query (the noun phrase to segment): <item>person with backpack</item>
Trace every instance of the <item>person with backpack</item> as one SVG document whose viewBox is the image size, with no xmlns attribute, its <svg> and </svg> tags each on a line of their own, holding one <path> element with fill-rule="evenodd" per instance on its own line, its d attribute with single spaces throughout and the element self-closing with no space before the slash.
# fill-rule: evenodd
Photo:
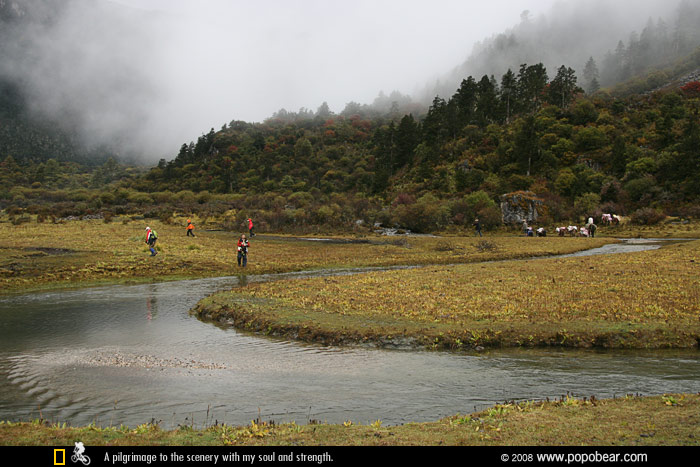
<svg viewBox="0 0 700 467">
<path fill-rule="evenodd" d="M 145 243 L 148 244 L 151 254 L 151 256 L 155 256 L 158 254 L 155 250 L 155 246 L 157 239 L 157 234 L 154 230 L 149 227 L 146 227 L 146 239 Z"/>
<path fill-rule="evenodd" d="M 251 237 L 255 235 L 253 232 L 253 222 L 251 218 L 248 218 L 247 221 L 249 233 L 249 237 Z"/>
<path fill-rule="evenodd" d="M 242 234 L 238 241 L 237 246 L 237 258 L 238 266 L 247 267 L 247 257 L 249 245 L 249 241 L 246 238 L 245 234 Z"/>
<path fill-rule="evenodd" d="M 481 226 L 481 224 L 478 218 L 476 218 L 473 224 L 475 228 L 475 236 L 477 235 L 480 237 L 482 237 Z"/>
<path fill-rule="evenodd" d="M 191 221 L 191 219 L 187 219 L 186 235 L 189 236 L 195 237 L 194 232 L 193 234 L 194 226 Z"/>
</svg>

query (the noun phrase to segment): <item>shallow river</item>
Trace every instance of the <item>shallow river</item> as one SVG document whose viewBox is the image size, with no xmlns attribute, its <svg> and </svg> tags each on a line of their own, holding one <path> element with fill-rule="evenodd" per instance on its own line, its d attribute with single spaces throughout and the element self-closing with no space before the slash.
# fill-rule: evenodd
<svg viewBox="0 0 700 467">
<path fill-rule="evenodd" d="M 132 425 L 158 420 L 165 429 L 184 424 L 200 427 L 215 423 L 246 424 L 259 416 L 264 420 L 337 423 L 349 420 L 365 424 L 379 419 L 386 425 L 433 420 L 459 412 L 466 413 L 508 400 L 555 398 L 567 394 L 603 398 L 635 393 L 696 392 L 700 390 L 700 351 L 574 351 L 562 349 L 489 351 L 467 355 L 421 351 L 393 351 L 364 348 L 334 348 L 259 337 L 201 322 L 187 313 L 200 299 L 218 290 L 239 284 L 235 277 L 132 286 L 116 286 L 0 298 L 0 420 L 27 420 L 39 417 L 72 424 Z M 646 243 L 629 242 L 590 251 L 584 254 L 620 253 L 659 246 Z M 273 280 L 302 274 L 249 277 L 245 280 Z"/>
</svg>

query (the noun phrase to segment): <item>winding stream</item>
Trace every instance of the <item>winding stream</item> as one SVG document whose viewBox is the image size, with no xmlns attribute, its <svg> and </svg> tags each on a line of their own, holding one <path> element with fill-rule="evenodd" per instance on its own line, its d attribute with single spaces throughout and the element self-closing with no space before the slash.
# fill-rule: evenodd
<svg viewBox="0 0 700 467">
<path fill-rule="evenodd" d="M 229 277 L 132 286 L 114 286 L 0 298 L 0 420 L 25 420 L 40 418 L 74 424 L 131 425 L 158 420 L 165 429 L 184 424 L 199 427 L 215 423 L 246 424 L 260 415 L 263 420 L 338 423 L 348 420 L 365 424 L 380 419 L 386 425 L 433 420 L 459 412 L 466 413 L 508 400 L 554 398 L 568 393 L 602 398 L 634 393 L 697 392 L 700 388 L 700 351 L 629 352 L 625 351 L 515 350 L 463 354 L 328 347 L 259 337 L 204 323 L 188 315 L 188 310 L 204 297 L 216 291 L 238 285 L 239 278 Z M 619 253 L 659 247 L 659 243 L 630 241 L 583 252 L 576 255 Z M 246 277 L 247 282 L 297 276 L 339 273 L 332 271 Z"/>
</svg>

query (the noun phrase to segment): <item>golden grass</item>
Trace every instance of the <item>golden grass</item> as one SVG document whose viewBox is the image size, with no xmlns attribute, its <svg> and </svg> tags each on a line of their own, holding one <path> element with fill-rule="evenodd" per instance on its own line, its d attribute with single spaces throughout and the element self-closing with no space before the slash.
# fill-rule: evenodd
<svg viewBox="0 0 700 467">
<path fill-rule="evenodd" d="M 203 317 L 223 321 L 233 319 L 237 327 L 332 343 L 372 341 L 381 345 L 397 345 L 408 342 L 433 348 L 464 348 L 482 346 L 543 345 L 621 347 L 696 347 L 700 337 L 700 240 L 652 251 L 604 256 L 541 259 L 510 262 L 429 267 L 366 273 L 351 276 L 299 279 L 276 283 L 259 283 L 217 294 L 202 301 L 195 311 Z"/>
<path fill-rule="evenodd" d="M 196 229 L 196 238 L 186 237 L 185 226 L 168 225 L 154 220 L 106 223 L 95 219 L 55 224 L 34 222 L 18 225 L 3 223 L 3 235 L 0 239 L 0 293 L 25 292 L 48 287 L 73 287 L 104 283 L 139 281 L 158 281 L 185 278 L 285 272 L 324 268 L 384 266 L 441 263 L 458 263 L 564 253 L 601 245 L 611 240 L 595 239 L 524 239 L 520 237 L 490 237 L 483 239 L 458 237 L 436 238 L 413 237 L 408 239 L 373 236 L 350 239 L 366 243 L 334 243 L 297 241 L 290 238 L 257 236 L 252 239 L 248 264 L 245 271 L 237 266 L 236 245 L 239 233 L 215 232 Z M 157 257 L 151 257 L 144 242 L 145 225 L 155 228 L 159 235 Z"/>
<path fill-rule="evenodd" d="M 696 220 L 690 221 L 670 217 L 658 224 L 652 225 L 639 225 L 633 224 L 627 221 L 619 225 L 607 226 L 599 226 L 597 235 L 625 238 L 700 238 L 700 221 Z"/>
<path fill-rule="evenodd" d="M 256 421 L 247 426 L 236 427 L 221 425 L 200 429 L 185 427 L 171 431 L 162 430 L 157 426 L 145 424 L 135 428 L 123 427 L 92 427 L 74 428 L 43 423 L 0 423 L 0 445 L 71 445 L 78 438 L 87 446 L 160 445 L 313 446 L 397 446 L 401 445 L 426 446 L 430 445 L 543 446 L 580 445 L 585 446 L 700 445 L 700 394 L 675 394 L 649 397 L 626 397 L 615 399 L 598 400 L 594 398 L 578 399 L 566 397 L 556 401 L 511 403 L 501 404 L 470 415 L 457 415 L 433 422 L 407 424 L 399 426 L 383 426 L 380 419 L 366 426 L 354 423 L 299 425 L 292 423 L 273 425 Z"/>
</svg>

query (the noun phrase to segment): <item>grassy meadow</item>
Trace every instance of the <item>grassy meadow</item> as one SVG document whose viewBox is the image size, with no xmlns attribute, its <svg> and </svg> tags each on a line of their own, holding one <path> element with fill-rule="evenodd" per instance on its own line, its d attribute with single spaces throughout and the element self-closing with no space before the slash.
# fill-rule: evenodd
<svg viewBox="0 0 700 467">
<path fill-rule="evenodd" d="M 562 238 L 525 239 L 512 234 L 494 237 L 384 237 L 372 234 L 335 239 L 333 243 L 318 241 L 299 241 L 291 237 L 258 235 L 251 240 L 248 267 L 244 270 L 237 266 L 236 242 L 240 233 L 195 229 L 196 238 L 186 236 L 184 218 L 181 225 L 164 223 L 150 219 L 106 223 L 100 220 L 68 221 L 56 224 L 31 222 L 15 225 L 8 222 L 1 223 L 4 234 L 0 239 L 0 293 L 27 292 L 49 288 L 78 287 L 110 283 L 144 282 L 242 274 L 264 274 L 327 268 L 352 268 L 357 267 L 462 263 L 567 253 L 602 245 L 612 239 Z M 158 231 L 157 256 L 151 257 L 144 240 L 146 225 Z"/>
<path fill-rule="evenodd" d="M 340 424 L 317 423 L 301 425 L 295 423 L 273 424 L 256 420 L 245 426 L 218 425 L 201 428 L 182 426 L 176 430 L 166 431 L 155 425 L 146 424 L 135 427 L 71 427 L 39 421 L 20 423 L 0 422 L 0 445 L 71 445 L 78 438 L 88 446 L 157 445 L 315 446 L 394 446 L 465 445 L 510 446 L 535 445 L 545 446 L 576 445 L 592 446 L 615 445 L 645 446 L 656 445 L 700 445 L 700 394 L 668 394 L 648 397 L 627 396 L 622 398 L 599 400 L 592 398 L 579 399 L 566 396 L 554 401 L 525 402 L 500 404 L 479 412 L 466 415 L 459 414 L 433 422 L 411 423 L 398 426 L 383 426 L 381 419 L 364 426 L 350 421 Z"/>
<path fill-rule="evenodd" d="M 649 230 L 627 225 L 600 229 L 597 238 L 525 238 L 510 230 L 491 233 L 482 238 L 447 234 L 440 237 L 384 237 L 372 234 L 334 237 L 332 242 L 302 240 L 282 235 L 259 235 L 252 239 L 248 266 L 244 272 L 236 264 L 236 233 L 196 228 L 196 238 L 186 237 L 185 223 L 166 224 L 155 220 L 32 222 L 15 225 L 0 219 L 4 234 L 0 240 L 0 295 L 60 288 L 241 274 L 260 274 L 331 268 L 381 267 L 411 265 L 420 267 L 340 276 L 331 276 L 252 284 L 205 298 L 194 311 L 198 316 L 256 332 L 330 344 L 362 344 L 458 351 L 493 346 L 554 346 L 628 348 L 697 347 L 700 340 L 700 241 L 678 243 L 653 251 L 608 256 L 528 259 L 533 257 L 570 253 L 615 241 L 615 237 L 700 237 L 700 224 L 663 224 Z M 76 438 L 88 445 L 617 445 L 700 445 L 700 394 L 666 395 L 599 400 L 564 397 L 556 401 L 506 403 L 469 415 L 460 414 L 433 422 L 383 426 L 381 419 L 370 424 L 268 423 L 258 420 L 246 426 L 181 427 L 170 432 L 150 423 L 135 427 L 71 427 L 39 420 L 32 422 L 0 422 L 0 445 L 71 445 Z M 147 224 L 158 231 L 157 256 L 151 258 L 143 237 Z M 490 262 L 517 258 L 516 262 Z"/>
<path fill-rule="evenodd" d="M 258 283 L 216 294 L 201 301 L 194 312 L 206 318 L 234 324 L 238 328 L 330 344 L 371 343 L 381 346 L 417 346 L 435 349 L 459 349 L 506 346 L 552 346 L 630 348 L 697 347 L 700 340 L 700 240 L 669 245 L 658 250 L 602 256 L 575 257 L 427 267 L 410 269 L 372 272 L 351 276 L 306 278 L 286 281 L 283 288 L 274 283 Z M 518 239 L 524 244 L 531 239 Z"/>
<path fill-rule="evenodd" d="M 616 225 L 606 226 L 600 225 L 596 234 L 597 236 L 626 238 L 700 238 L 700 221 L 681 220 L 677 218 L 669 217 L 665 221 L 651 225 L 642 225 L 631 223 L 628 218 L 623 218 L 623 223 Z"/>
</svg>

